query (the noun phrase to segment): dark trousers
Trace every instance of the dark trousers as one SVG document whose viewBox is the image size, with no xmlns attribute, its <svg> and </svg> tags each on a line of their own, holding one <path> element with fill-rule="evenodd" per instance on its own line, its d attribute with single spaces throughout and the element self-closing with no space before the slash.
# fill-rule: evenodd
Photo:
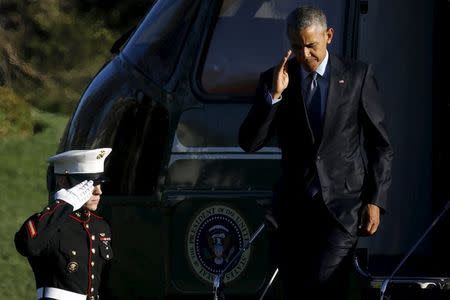
<svg viewBox="0 0 450 300">
<path fill-rule="evenodd" d="M 308 295 L 314 295 L 313 299 L 328 299 L 339 300 L 348 298 L 349 275 L 351 270 L 353 251 L 357 242 L 357 236 L 351 235 L 338 223 L 325 205 L 321 196 L 316 196 L 312 199 L 305 196 L 286 199 L 285 203 L 281 205 L 280 226 L 277 241 L 278 262 L 285 299 L 301 299 Z"/>
</svg>

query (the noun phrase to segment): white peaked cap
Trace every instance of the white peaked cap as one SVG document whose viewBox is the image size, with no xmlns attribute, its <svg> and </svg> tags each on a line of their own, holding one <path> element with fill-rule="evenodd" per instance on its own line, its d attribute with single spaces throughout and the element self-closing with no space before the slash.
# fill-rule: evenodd
<svg viewBox="0 0 450 300">
<path fill-rule="evenodd" d="M 97 148 L 99 149 L 85 150 L 72 150 L 60 153 L 56 155 L 49 158 L 48 162 L 54 166 L 54 174 L 83 174 L 100 173 L 104 172 L 104 162 L 107 156 L 111 153 L 112 149 L 110 148 Z"/>
</svg>

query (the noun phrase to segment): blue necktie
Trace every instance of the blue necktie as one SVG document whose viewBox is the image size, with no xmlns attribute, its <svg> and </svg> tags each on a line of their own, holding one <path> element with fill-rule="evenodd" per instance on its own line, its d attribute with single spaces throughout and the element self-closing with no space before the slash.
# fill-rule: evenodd
<svg viewBox="0 0 450 300">
<path fill-rule="evenodd" d="M 318 146 L 320 142 L 322 133 L 321 98 L 320 87 L 317 80 L 317 72 L 312 72 L 309 76 L 311 80 L 308 92 L 307 103 L 308 114 L 310 123 L 316 142 L 316 146 Z"/>
<path fill-rule="evenodd" d="M 322 134 L 322 120 L 321 97 L 320 88 L 317 79 L 317 72 L 312 72 L 309 76 L 311 81 L 308 89 L 307 100 L 307 106 L 309 121 L 314 135 L 315 141 L 315 145 L 316 149 L 319 147 Z M 307 188 L 307 194 L 312 198 L 321 190 L 320 186 L 320 182 L 317 174 L 315 174 L 311 182 Z"/>
</svg>

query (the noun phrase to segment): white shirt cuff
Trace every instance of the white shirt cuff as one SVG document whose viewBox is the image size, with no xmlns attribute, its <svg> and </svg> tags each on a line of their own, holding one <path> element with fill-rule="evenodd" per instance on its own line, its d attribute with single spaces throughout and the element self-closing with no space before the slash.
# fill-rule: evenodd
<svg viewBox="0 0 450 300">
<path fill-rule="evenodd" d="M 267 93 L 267 95 L 266 96 L 269 103 L 270 104 L 274 105 L 276 103 L 280 101 L 283 97 L 284 96 L 280 96 L 280 98 L 276 98 L 274 99 L 273 100 L 272 95 L 271 93 Z"/>
</svg>

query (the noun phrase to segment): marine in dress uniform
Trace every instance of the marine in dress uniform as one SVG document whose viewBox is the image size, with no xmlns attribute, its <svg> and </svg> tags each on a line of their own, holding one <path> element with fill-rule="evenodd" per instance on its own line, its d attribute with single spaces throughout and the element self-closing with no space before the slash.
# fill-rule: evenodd
<svg viewBox="0 0 450 300">
<path fill-rule="evenodd" d="M 54 202 L 45 208 L 42 212 L 34 214 L 26 220 L 14 237 L 17 251 L 28 259 L 35 276 L 37 291 L 37 299 L 76 300 L 92 300 L 100 298 L 100 282 L 106 278 L 110 260 L 114 257 L 111 245 L 111 229 L 107 222 L 100 216 L 95 213 L 101 194 L 100 184 L 106 180 L 103 175 L 104 167 L 104 161 L 111 151 L 110 147 L 91 150 L 73 150 L 61 153 L 48 159 L 54 170 L 57 190 L 54 196 Z"/>
</svg>

